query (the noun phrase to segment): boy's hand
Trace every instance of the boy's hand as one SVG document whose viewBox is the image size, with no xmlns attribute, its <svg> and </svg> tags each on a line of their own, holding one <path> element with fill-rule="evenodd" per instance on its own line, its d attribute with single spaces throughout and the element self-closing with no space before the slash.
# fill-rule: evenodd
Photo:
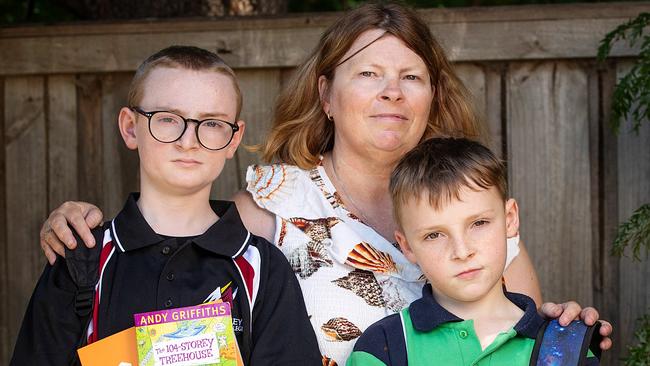
<svg viewBox="0 0 650 366">
<path fill-rule="evenodd" d="M 57 252 L 60 256 L 65 256 L 65 247 L 72 249 L 76 248 L 77 243 L 70 229 L 69 225 L 71 225 L 83 240 L 86 247 L 94 247 L 95 241 L 90 229 L 95 227 L 101 223 L 103 215 L 99 208 L 91 204 L 84 202 L 67 201 L 53 211 L 43 225 L 40 232 L 40 245 L 50 264 L 54 264 Z"/>
<path fill-rule="evenodd" d="M 606 350 L 610 349 L 612 345 L 612 340 L 608 337 L 612 334 L 613 328 L 609 322 L 602 320 L 598 320 L 599 316 L 598 311 L 592 307 L 587 307 L 582 309 L 580 305 L 573 301 L 560 304 L 550 303 L 545 303 L 541 306 L 540 311 L 544 317 L 551 318 L 558 318 L 558 322 L 563 326 L 568 325 L 571 321 L 579 319 L 589 326 L 593 325 L 596 321 L 600 321 L 601 325 L 599 333 L 603 338 L 600 343 L 600 347 L 602 350 Z"/>
</svg>

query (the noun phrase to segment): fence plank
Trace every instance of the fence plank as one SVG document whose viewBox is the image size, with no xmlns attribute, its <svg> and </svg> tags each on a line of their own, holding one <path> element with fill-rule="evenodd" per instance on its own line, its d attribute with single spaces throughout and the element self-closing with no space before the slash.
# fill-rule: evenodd
<svg viewBox="0 0 650 366">
<path fill-rule="evenodd" d="M 513 195 L 520 203 L 522 237 L 535 263 L 545 299 L 558 300 L 576 299 L 581 303 L 592 304 L 592 270 L 590 204 L 588 112 L 587 77 L 585 72 L 569 62 L 548 62 L 544 63 L 519 63 L 511 65 L 507 79 L 508 95 L 508 154 L 510 161 L 510 171 L 509 178 Z"/>
<path fill-rule="evenodd" d="M 623 123 L 618 138 L 618 213 L 620 222 L 627 220 L 634 211 L 643 204 L 650 203 L 650 153 L 650 123 L 645 121 L 638 136 L 630 131 L 630 122 Z M 636 324 L 636 319 L 645 313 L 650 313 L 650 269 L 649 258 L 645 257 L 642 262 L 637 262 L 626 256 L 620 260 L 620 303 L 626 305 L 620 307 L 620 324 L 622 344 L 629 345 L 633 342 L 633 330 Z M 631 69 L 631 63 L 620 63 L 617 68 L 617 77 L 621 77 Z"/>
<path fill-rule="evenodd" d="M 105 184 L 103 192 L 103 208 L 106 219 L 114 217 L 122 208 L 128 193 L 139 190 L 139 162 L 137 152 L 127 149 L 120 135 L 117 121 L 119 112 L 122 107 L 127 105 L 127 97 L 129 85 L 132 77 L 132 73 L 114 73 L 102 77 L 101 113 L 102 143 L 103 179 L 111 184 Z"/>
<path fill-rule="evenodd" d="M 0 193 L 0 360 L 7 360 L 9 357 L 10 347 L 13 346 L 13 340 L 9 334 L 9 326 L 8 322 L 9 318 L 8 300 L 9 296 L 8 285 L 8 243 L 6 233 L 6 219 L 8 215 L 6 208 L 6 190 L 1 188 Z M 5 106 L 5 79 L 0 76 L 0 132 L 0 146 L 3 146 L 0 150 L 0 184 L 4 186 L 6 183 L 5 165 L 6 161 L 5 156 L 6 151 L 5 147 L 4 128 Z"/>
<path fill-rule="evenodd" d="M 156 51 L 172 44 L 189 44 L 220 52 L 231 66 L 239 68 L 262 67 L 291 67 L 299 64 L 318 41 L 321 34 L 340 14 L 329 15 L 288 17 L 274 20 L 201 21 L 189 22 L 168 21 L 119 23 L 115 24 L 78 26 L 74 33 L 71 26 L 45 28 L 39 27 L 0 31 L 0 49 L 8 50 L 0 60 L 0 74 L 20 74 L 131 71 L 146 57 Z M 518 9 L 442 10 L 430 9 L 421 11 L 422 16 L 447 50 L 451 59 L 457 61 L 564 58 L 595 57 L 598 43 L 606 32 L 643 11 L 650 11 L 650 4 L 630 3 L 625 6 L 608 4 L 583 6 L 538 6 Z M 613 49 L 613 56 L 634 56 L 637 50 L 619 45 Z"/>
<path fill-rule="evenodd" d="M 7 242 L 12 244 L 7 247 L 8 293 L 8 328 L 12 346 L 21 323 L 27 303 L 38 277 L 42 271 L 45 260 L 38 245 L 40 225 L 45 218 L 47 211 L 47 188 L 43 183 L 47 180 L 44 99 L 44 77 L 23 77 L 19 78 L 6 78 L 4 87 L 12 92 L 5 94 L 5 104 L 13 107 L 5 111 L 5 145 L 7 225 Z"/>
<path fill-rule="evenodd" d="M 47 131 L 48 145 L 48 211 L 54 209 L 67 200 L 74 200 L 78 198 L 78 185 L 77 144 L 77 121 L 76 90 L 75 77 L 71 75 L 64 76 L 49 76 L 47 82 L 48 94 L 47 92 L 48 104 L 47 112 L 48 118 Z"/>
<path fill-rule="evenodd" d="M 102 137 L 102 130 L 101 121 L 102 115 L 101 94 L 102 90 L 100 78 L 94 75 L 82 75 L 77 78 L 78 135 L 79 195 L 81 200 L 98 204 L 100 208 L 104 208 L 103 191 L 105 184 L 103 180 Z"/>
</svg>

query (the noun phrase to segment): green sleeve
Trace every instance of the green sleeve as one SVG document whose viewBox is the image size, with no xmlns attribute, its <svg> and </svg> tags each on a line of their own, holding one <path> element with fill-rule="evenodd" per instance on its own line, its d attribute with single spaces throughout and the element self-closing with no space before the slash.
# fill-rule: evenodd
<svg viewBox="0 0 650 366">
<path fill-rule="evenodd" d="M 346 366 L 387 366 L 381 361 L 370 353 L 360 351 L 356 351 L 351 354 L 346 363 Z"/>
</svg>

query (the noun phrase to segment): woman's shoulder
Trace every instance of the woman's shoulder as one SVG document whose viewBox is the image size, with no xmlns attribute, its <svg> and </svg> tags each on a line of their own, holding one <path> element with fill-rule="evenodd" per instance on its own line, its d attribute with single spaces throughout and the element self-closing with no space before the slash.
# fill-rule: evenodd
<svg viewBox="0 0 650 366">
<path fill-rule="evenodd" d="M 311 188 L 311 181 L 309 177 L 309 172 L 293 165 L 285 164 L 274 164 L 270 165 L 252 165 L 247 168 L 246 179 L 247 185 L 246 190 L 251 194 L 254 201 L 258 206 L 272 212 L 276 213 L 299 199 L 298 197 L 304 196 Z"/>
</svg>

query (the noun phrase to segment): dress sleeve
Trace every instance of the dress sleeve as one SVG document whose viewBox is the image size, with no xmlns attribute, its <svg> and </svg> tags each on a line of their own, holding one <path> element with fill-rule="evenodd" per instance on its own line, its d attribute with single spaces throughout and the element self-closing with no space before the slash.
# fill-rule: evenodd
<svg viewBox="0 0 650 366">
<path fill-rule="evenodd" d="M 520 239 L 519 233 L 515 236 L 507 239 L 507 247 L 506 268 L 510 265 L 510 263 L 516 258 L 520 251 L 519 245 Z"/>
<path fill-rule="evenodd" d="M 55 264 L 46 266 L 38 282 L 28 305 L 16 343 L 10 365 L 69 365 L 78 363 L 76 351 L 83 334 L 84 323 L 73 311 L 75 302 L 76 286 L 69 274 L 65 261 L 62 257 L 57 257 Z"/>
<path fill-rule="evenodd" d="M 321 357 L 316 337 L 307 313 L 300 286 L 285 257 L 278 249 L 267 242 L 269 249 L 268 269 L 262 272 L 268 274 L 261 278 L 260 293 L 254 305 L 253 312 L 253 329 L 252 334 L 253 342 L 250 362 L 251 366 L 273 365 L 284 366 L 318 366 L 322 365 Z"/>
</svg>

